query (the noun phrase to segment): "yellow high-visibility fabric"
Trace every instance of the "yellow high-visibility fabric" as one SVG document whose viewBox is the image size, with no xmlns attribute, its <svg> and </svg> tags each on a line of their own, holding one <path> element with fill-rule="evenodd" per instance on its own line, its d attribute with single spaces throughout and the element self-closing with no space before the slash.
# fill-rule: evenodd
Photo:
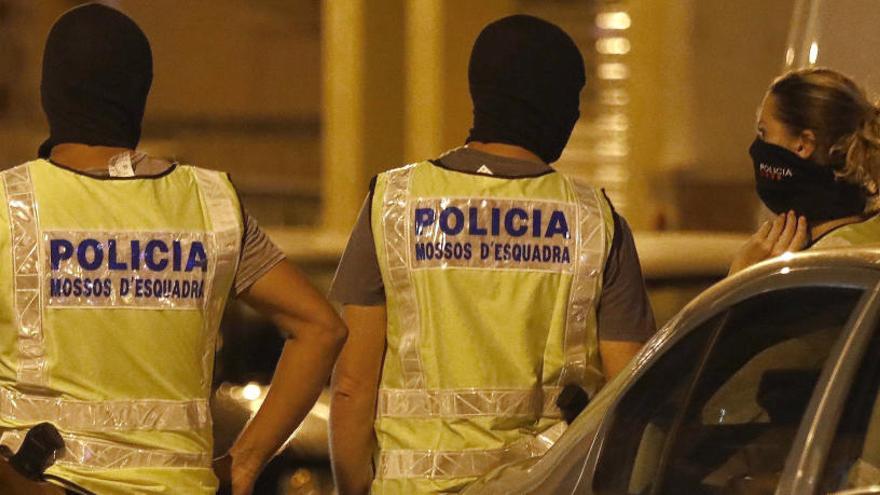
<svg viewBox="0 0 880 495">
<path fill-rule="evenodd" d="M 373 197 L 371 223 L 386 293 L 387 341 L 375 429 L 378 442 L 377 471 L 372 493 L 393 494 L 437 493 L 457 490 L 496 465 L 521 447 L 561 422 L 551 391 L 574 381 L 594 394 L 604 381 L 598 354 L 596 308 L 601 291 L 602 273 L 613 236 L 613 214 L 602 193 L 555 172 L 535 177 L 509 179 L 448 170 L 427 161 L 378 175 Z M 570 370 L 565 336 L 583 338 L 577 358 L 583 370 Z M 504 393 L 538 396 L 530 402 L 499 406 Z M 402 406 L 387 398 L 413 393 L 417 397 Z M 414 457 L 425 469 L 407 466 Z M 572 284 L 580 284 L 576 295 Z"/>
<path fill-rule="evenodd" d="M 844 247 L 850 246 L 880 243 L 880 213 L 861 222 L 843 226 L 829 233 L 817 241 L 812 248 L 821 248 Z"/>
<path fill-rule="evenodd" d="M 7 398 L 0 410 L 0 441 L 37 424 L 37 415 L 46 414 L 69 443 L 69 456 L 82 454 L 83 459 L 61 458 L 48 472 L 100 493 L 215 493 L 218 483 L 209 465 L 213 444 L 208 404 L 218 323 L 234 277 L 243 226 L 237 196 L 226 174 L 180 165 L 158 177 L 115 179 L 96 178 L 38 160 L 2 173 L 7 187 L 0 187 L 6 207 L 0 208 L 0 340 L 0 388 Z M 9 197 L 12 173 L 29 177 L 36 214 L 33 220 L 39 264 L 42 369 L 39 382 L 23 384 L 18 292 L 25 280 L 13 272 L 22 254 L 14 247 L 24 239 L 13 225 L 19 206 Z M 184 403 L 199 407 L 168 415 L 167 409 Z M 56 399 L 61 406 L 49 409 L 39 404 Z M 210 209 L 222 204 L 222 223 Z M 85 285 L 95 289 L 87 296 L 82 290 Z M 215 223 L 228 225 L 222 234 Z M 175 455 L 189 460 L 178 465 Z M 79 282 L 80 292 L 69 290 Z M 79 417 L 66 417 L 76 410 Z"/>
</svg>

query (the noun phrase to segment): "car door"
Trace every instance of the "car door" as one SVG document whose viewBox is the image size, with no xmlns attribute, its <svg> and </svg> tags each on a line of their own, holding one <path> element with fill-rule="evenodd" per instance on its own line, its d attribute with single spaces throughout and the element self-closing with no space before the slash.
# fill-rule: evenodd
<svg viewBox="0 0 880 495">
<path fill-rule="evenodd" d="M 804 431 L 804 448 L 799 456 L 789 459 L 792 466 L 790 480 L 783 480 L 783 484 L 791 488 L 791 493 L 848 495 L 880 493 L 880 358 L 880 327 L 876 306 L 873 312 L 863 319 L 861 332 L 854 332 L 839 356 L 825 394 L 810 427 Z"/>
<path fill-rule="evenodd" d="M 803 424 L 810 424 L 818 402 L 817 383 L 827 383 L 837 357 L 860 318 L 872 305 L 877 276 L 872 270 L 838 269 L 828 270 L 817 269 L 791 272 L 785 270 L 749 282 L 721 297 L 695 326 L 659 356 L 620 397 L 606 415 L 583 469 L 566 493 L 627 494 L 775 494 L 784 476 L 791 450 L 797 443 Z"/>
<path fill-rule="evenodd" d="M 605 387 L 546 456 L 500 468 L 469 486 L 464 492 L 479 494 L 525 494 L 666 493 L 658 478 L 685 480 L 680 471 L 686 472 L 697 493 L 738 493 L 732 489 L 766 491 L 755 486 L 758 472 L 741 467 L 771 454 L 760 479 L 771 486 L 781 477 L 779 464 L 785 460 L 785 447 L 771 451 L 780 437 L 787 447 L 805 448 L 797 428 L 801 416 L 811 419 L 818 408 L 811 385 L 829 381 L 827 362 L 833 362 L 844 342 L 851 344 L 854 324 L 867 318 L 879 272 L 869 266 L 836 261 L 828 266 L 778 266 L 772 269 L 736 277 L 706 291 L 659 332 L 627 369 Z M 719 439 L 727 442 L 700 458 L 707 445 Z M 703 459 L 702 465 L 687 465 Z"/>
</svg>

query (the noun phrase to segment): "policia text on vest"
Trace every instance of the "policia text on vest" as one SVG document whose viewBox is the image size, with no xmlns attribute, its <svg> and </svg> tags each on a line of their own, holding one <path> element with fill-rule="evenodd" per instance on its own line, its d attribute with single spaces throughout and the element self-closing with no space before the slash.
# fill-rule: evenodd
<svg viewBox="0 0 880 495">
<path fill-rule="evenodd" d="M 561 271 L 569 271 L 572 245 L 568 219 L 574 215 L 571 205 L 546 201 L 527 201 L 492 198 L 442 199 L 419 199 L 414 206 L 413 220 L 415 227 L 413 253 L 416 267 L 457 266 L 473 268 L 512 268 Z"/>
<path fill-rule="evenodd" d="M 205 245 L 207 241 L 204 234 L 196 233 L 83 233 L 49 231 L 44 233 L 44 240 L 48 243 L 49 263 L 47 290 L 49 305 L 76 306 L 87 303 L 91 306 L 130 306 L 148 304 L 168 304 L 198 307 L 205 294 L 205 275 L 208 270 L 209 260 Z"/>
</svg>

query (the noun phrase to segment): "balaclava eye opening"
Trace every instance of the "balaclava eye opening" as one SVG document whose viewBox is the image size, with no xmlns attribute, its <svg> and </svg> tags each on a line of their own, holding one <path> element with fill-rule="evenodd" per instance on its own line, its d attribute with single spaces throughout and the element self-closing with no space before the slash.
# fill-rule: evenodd
<svg viewBox="0 0 880 495">
<path fill-rule="evenodd" d="M 63 143 L 75 143 L 135 149 L 140 139 L 141 124 L 152 79 L 152 56 L 149 42 L 137 24 L 119 11 L 100 4 L 89 4 L 73 9 L 61 16 L 52 27 L 45 45 L 41 86 L 42 105 L 49 124 L 50 136 L 39 148 L 39 157 L 48 158 L 53 146 Z"/>
<path fill-rule="evenodd" d="M 585 83 L 584 63 L 581 54 L 572 39 L 561 29 L 555 25 L 532 16 L 514 15 L 491 23 L 480 33 L 473 47 L 469 65 L 469 85 L 474 108 L 474 122 L 467 141 L 496 142 L 517 145 L 532 151 L 547 163 L 555 162 L 560 156 L 579 117 L 579 95 Z"/>
</svg>

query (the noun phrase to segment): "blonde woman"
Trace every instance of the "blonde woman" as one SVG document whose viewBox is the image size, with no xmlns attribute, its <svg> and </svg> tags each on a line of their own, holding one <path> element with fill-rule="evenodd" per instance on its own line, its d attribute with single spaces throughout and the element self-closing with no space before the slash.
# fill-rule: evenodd
<svg viewBox="0 0 880 495">
<path fill-rule="evenodd" d="M 880 109 L 868 100 L 863 89 L 845 75 L 827 68 L 810 68 L 788 72 L 773 82 L 763 100 L 757 125 L 758 135 L 749 150 L 754 166 L 757 192 L 762 201 L 777 216 L 763 224 L 737 255 L 731 267 L 733 273 L 760 261 L 786 252 L 804 249 L 855 245 L 880 242 L 880 222 L 877 179 L 880 168 Z"/>
</svg>

